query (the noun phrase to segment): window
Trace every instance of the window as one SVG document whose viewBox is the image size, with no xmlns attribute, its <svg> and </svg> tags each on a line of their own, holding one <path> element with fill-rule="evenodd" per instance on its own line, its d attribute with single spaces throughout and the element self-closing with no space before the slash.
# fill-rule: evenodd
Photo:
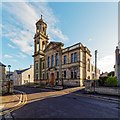
<svg viewBox="0 0 120 120">
<path fill-rule="evenodd" d="M 72 52 L 71 57 L 71 63 L 75 62 L 74 61 L 74 56 Z"/>
<path fill-rule="evenodd" d="M 73 72 L 71 70 L 71 78 L 73 78 Z"/>
<path fill-rule="evenodd" d="M 43 80 L 45 79 L 44 76 L 45 77 L 43 72 Z"/>
<path fill-rule="evenodd" d="M 35 67 L 37 71 L 38 69 L 38 63 L 36 63 L 36 67 Z"/>
<path fill-rule="evenodd" d="M 89 58 L 87 63 L 88 67 L 88 71 L 90 71 L 90 62 Z"/>
<path fill-rule="evenodd" d="M 59 72 L 57 72 L 57 79 L 59 79 Z"/>
<path fill-rule="evenodd" d="M 67 60 L 67 56 L 65 54 L 64 56 L 64 64 L 66 64 Z"/>
<path fill-rule="evenodd" d="M 77 77 L 77 73 L 78 72 L 74 71 L 74 76 L 75 80 Z"/>
<path fill-rule="evenodd" d="M 53 68 L 54 64 L 54 55 L 52 55 L 51 58 L 51 65 Z"/>
<path fill-rule="evenodd" d="M 58 53 L 56 53 L 56 66 L 58 66 Z"/>
<path fill-rule="evenodd" d="M 36 74 L 36 80 L 38 80 L 38 74 Z"/>
<path fill-rule="evenodd" d="M 74 62 L 77 62 L 77 53 L 74 53 Z"/>
<path fill-rule="evenodd" d="M 66 71 L 64 71 L 64 78 L 66 78 Z"/>
<path fill-rule="evenodd" d="M 50 57 L 48 55 L 48 67 L 50 67 Z"/>
<path fill-rule="evenodd" d="M 44 61 L 43 63 L 43 70 L 44 68 Z"/>
</svg>

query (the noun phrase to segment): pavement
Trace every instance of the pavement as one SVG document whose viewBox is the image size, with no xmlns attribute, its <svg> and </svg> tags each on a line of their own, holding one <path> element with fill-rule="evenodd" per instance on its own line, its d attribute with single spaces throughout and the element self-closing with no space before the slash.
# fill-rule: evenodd
<svg viewBox="0 0 120 120">
<path fill-rule="evenodd" d="M 0 102 L 0 112 L 5 110 L 8 109 L 12 108 L 14 106 L 19 103 L 19 99 L 20 95 L 18 94 L 19 95 L 12 94 L 10 95 L 0 96 L 1 101 Z"/>
</svg>

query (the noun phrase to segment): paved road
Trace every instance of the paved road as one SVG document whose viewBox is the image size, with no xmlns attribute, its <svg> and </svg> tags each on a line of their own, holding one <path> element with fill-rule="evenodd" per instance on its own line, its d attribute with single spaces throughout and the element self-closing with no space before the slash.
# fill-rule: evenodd
<svg viewBox="0 0 120 120">
<path fill-rule="evenodd" d="M 15 118 L 118 118 L 118 114 L 119 110 L 118 105 L 117 103 L 113 103 L 108 101 L 105 101 L 88 97 L 80 96 L 70 93 L 71 94 L 66 94 L 62 91 L 55 91 L 45 90 L 41 90 L 38 88 L 17 87 L 16 89 L 21 90 L 27 93 L 28 97 L 28 103 L 24 106 L 13 112 Z"/>
</svg>

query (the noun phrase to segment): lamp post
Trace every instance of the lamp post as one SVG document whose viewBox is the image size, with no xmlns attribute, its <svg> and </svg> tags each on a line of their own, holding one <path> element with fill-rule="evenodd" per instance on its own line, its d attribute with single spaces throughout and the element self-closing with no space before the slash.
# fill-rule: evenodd
<svg viewBox="0 0 120 120">
<path fill-rule="evenodd" d="M 8 87 L 8 92 L 10 92 L 10 71 L 11 65 L 8 65 L 9 71 L 9 76 Z"/>
</svg>

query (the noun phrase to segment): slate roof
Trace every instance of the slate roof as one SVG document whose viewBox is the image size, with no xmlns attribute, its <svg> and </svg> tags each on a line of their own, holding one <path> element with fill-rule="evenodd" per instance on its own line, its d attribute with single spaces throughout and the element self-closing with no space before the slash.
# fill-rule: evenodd
<svg viewBox="0 0 120 120">
<path fill-rule="evenodd" d="M 31 68 L 26 68 L 28 69 L 18 70 L 14 70 L 18 73 L 16 74 L 20 74 L 25 71 Z"/>
<path fill-rule="evenodd" d="M 6 67 L 6 65 L 4 65 L 4 64 L 0 62 L 0 66 L 2 66 Z"/>
</svg>

